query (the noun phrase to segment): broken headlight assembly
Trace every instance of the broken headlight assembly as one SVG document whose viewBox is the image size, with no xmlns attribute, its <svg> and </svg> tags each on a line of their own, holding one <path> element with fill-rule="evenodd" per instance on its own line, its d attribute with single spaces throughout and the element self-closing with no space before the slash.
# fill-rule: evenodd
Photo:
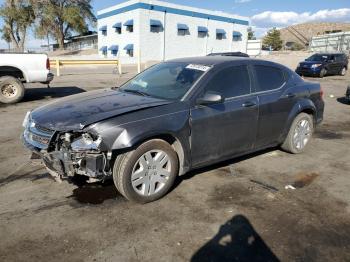
<svg viewBox="0 0 350 262">
<path fill-rule="evenodd" d="M 100 137 L 101 136 L 95 137 L 88 133 L 83 133 L 81 136 L 76 139 L 71 143 L 71 147 L 73 151 L 81 152 L 82 151 L 99 151 L 99 147 L 102 141 L 102 138 Z M 65 139 L 66 141 L 70 141 L 71 139 L 71 134 L 67 134 L 69 133 L 65 134 Z"/>
</svg>

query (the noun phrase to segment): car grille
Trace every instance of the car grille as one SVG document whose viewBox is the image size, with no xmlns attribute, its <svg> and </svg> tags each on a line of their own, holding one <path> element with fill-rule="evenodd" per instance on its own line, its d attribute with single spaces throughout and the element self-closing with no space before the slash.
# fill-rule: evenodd
<svg viewBox="0 0 350 262">
<path fill-rule="evenodd" d="M 35 147 L 42 149 L 47 149 L 51 140 L 52 136 L 54 135 L 55 131 L 49 129 L 38 125 L 32 122 L 30 122 L 24 132 L 24 138 L 27 142 Z"/>
</svg>

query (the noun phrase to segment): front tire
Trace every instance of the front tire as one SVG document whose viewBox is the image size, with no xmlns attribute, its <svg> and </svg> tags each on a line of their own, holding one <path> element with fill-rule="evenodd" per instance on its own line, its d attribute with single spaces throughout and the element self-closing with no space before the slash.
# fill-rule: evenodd
<svg viewBox="0 0 350 262">
<path fill-rule="evenodd" d="M 344 76 L 345 76 L 347 71 L 346 67 L 343 67 L 339 73 L 339 75 Z"/>
<path fill-rule="evenodd" d="M 121 194 L 126 198 L 131 201 L 139 203 L 148 203 L 159 199 L 165 195 L 170 190 L 173 185 L 179 169 L 179 163 L 177 155 L 172 146 L 163 140 L 158 139 L 154 139 L 145 142 L 133 150 L 118 156 L 115 162 L 113 170 L 113 179 L 116 187 Z"/>
<path fill-rule="evenodd" d="M 3 76 L 5 77 L 0 77 L 0 102 L 3 103 L 7 104 L 16 103 L 20 101 L 23 97 L 25 92 L 25 88 L 21 81 L 14 77 L 10 76 Z"/>
<path fill-rule="evenodd" d="M 284 142 L 281 147 L 286 151 L 293 154 L 296 154 L 304 152 L 306 146 L 310 140 L 312 136 L 314 130 L 313 117 L 310 115 L 305 113 L 301 113 L 296 116 L 291 126 L 287 136 Z"/>
<path fill-rule="evenodd" d="M 319 77 L 322 78 L 327 74 L 327 70 L 324 68 L 322 68 L 320 72 Z"/>
</svg>

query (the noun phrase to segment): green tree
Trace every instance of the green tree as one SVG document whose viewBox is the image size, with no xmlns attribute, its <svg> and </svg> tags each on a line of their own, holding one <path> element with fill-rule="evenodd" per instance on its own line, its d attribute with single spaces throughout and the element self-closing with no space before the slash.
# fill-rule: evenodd
<svg viewBox="0 0 350 262">
<path fill-rule="evenodd" d="M 0 15 L 4 21 L 4 25 L 2 29 L 0 29 L 2 33 L 2 37 L 5 41 L 14 45 L 17 50 L 22 51 L 24 50 L 24 48 L 27 31 L 34 22 L 35 20 L 35 16 L 33 8 L 31 1 L 27 0 L 6 0 L 4 4 L 0 8 Z"/>
<path fill-rule="evenodd" d="M 274 50 L 280 50 L 282 47 L 282 42 L 280 35 L 280 31 L 278 30 L 274 27 L 273 29 L 269 30 L 267 34 L 263 39 L 263 45 L 266 47 L 271 47 L 273 51 Z"/>
<path fill-rule="evenodd" d="M 96 18 L 93 13 L 91 4 L 91 0 L 39 0 L 35 2 L 35 8 L 37 16 L 36 31 L 37 37 L 42 38 L 48 37 L 48 35 L 53 37 L 58 43 L 60 48 L 64 48 L 64 40 L 71 35 L 72 32 L 83 33 L 89 30 L 89 24 L 93 24 L 96 22 Z"/>
<path fill-rule="evenodd" d="M 254 34 L 254 30 L 253 32 L 252 28 L 249 27 L 248 30 L 248 40 L 256 40 L 256 38 Z"/>
</svg>

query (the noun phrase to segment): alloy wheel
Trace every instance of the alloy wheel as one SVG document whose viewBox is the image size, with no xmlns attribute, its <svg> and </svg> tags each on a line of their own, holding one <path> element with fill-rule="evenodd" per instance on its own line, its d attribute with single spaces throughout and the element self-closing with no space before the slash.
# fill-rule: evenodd
<svg viewBox="0 0 350 262">
<path fill-rule="evenodd" d="M 311 126 L 308 120 L 304 119 L 302 119 L 297 123 L 293 136 L 293 143 L 295 147 L 299 150 L 302 150 L 306 145 L 310 139 L 311 135 Z"/>
</svg>

